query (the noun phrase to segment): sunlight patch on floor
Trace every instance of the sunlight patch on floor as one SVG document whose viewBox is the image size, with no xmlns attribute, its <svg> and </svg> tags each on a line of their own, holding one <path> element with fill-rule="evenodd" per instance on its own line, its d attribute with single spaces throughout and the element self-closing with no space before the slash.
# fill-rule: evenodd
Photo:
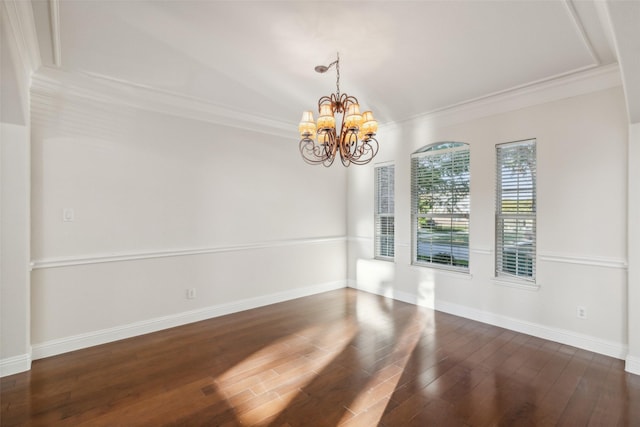
<svg viewBox="0 0 640 427">
<path fill-rule="evenodd" d="M 260 425 L 267 419 L 271 419 L 283 412 L 305 386 L 312 382 L 350 343 L 358 331 L 358 327 L 355 322 L 342 319 L 327 324 L 312 326 L 290 335 L 254 353 L 216 378 L 216 385 L 221 394 L 235 411 L 238 421 L 244 425 Z M 248 388 L 256 396 L 249 396 L 248 402 L 234 403 L 234 397 Z M 256 403 L 256 399 L 264 398 L 264 404 Z M 297 372 L 310 372 L 314 374 L 301 375 Z"/>
<path fill-rule="evenodd" d="M 355 417 L 350 413 L 346 413 L 339 425 L 349 425 L 351 421 L 357 425 L 358 415 L 368 412 L 366 417 L 367 421 L 376 420 L 375 425 L 381 420 L 388 403 L 398 384 L 405 368 L 415 348 L 421 337 L 428 315 L 419 309 L 413 314 L 397 340 L 391 353 L 397 357 L 397 361 L 393 364 L 380 369 L 372 376 L 367 385 L 347 408 L 354 413 Z"/>
</svg>

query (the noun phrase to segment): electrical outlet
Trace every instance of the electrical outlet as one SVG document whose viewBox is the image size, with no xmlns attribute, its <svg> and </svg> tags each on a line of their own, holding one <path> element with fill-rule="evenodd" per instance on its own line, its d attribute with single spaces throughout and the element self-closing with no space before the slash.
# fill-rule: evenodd
<svg viewBox="0 0 640 427">
<path fill-rule="evenodd" d="M 196 295 L 196 289 L 194 288 L 189 288 L 188 290 L 187 288 L 186 295 L 187 299 L 195 299 Z"/>
<path fill-rule="evenodd" d="M 577 317 L 581 319 L 586 319 L 587 317 L 587 311 L 586 307 L 582 306 L 578 306 L 577 309 Z"/>
<path fill-rule="evenodd" d="M 75 219 L 75 213 L 73 208 L 63 208 L 63 214 L 62 216 L 63 222 L 73 222 Z"/>
</svg>

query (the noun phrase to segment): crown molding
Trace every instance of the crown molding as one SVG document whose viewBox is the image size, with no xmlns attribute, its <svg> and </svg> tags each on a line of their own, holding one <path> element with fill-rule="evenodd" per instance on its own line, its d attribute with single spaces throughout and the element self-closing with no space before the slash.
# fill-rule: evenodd
<svg viewBox="0 0 640 427">
<path fill-rule="evenodd" d="M 14 38 L 22 66 L 28 73 L 35 71 L 41 66 L 41 59 L 40 52 L 35 25 L 35 21 L 31 4 L 29 1 L 11 0 L 3 0 L 1 3 L 6 21 L 7 30 Z"/>
<path fill-rule="evenodd" d="M 616 49 L 615 38 L 606 1 L 595 1 L 594 5 L 598 19 L 598 21 L 603 31 L 607 44 L 609 48 L 613 53 L 615 57 L 616 61 L 619 61 L 618 56 Z"/>
<path fill-rule="evenodd" d="M 410 117 L 406 119 L 381 125 L 381 132 L 392 130 L 404 125 L 421 124 L 427 123 L 436 126 L 447 126 L 550 102 L 620 86 L 622 83 L 618 64 L 611 64 L 606 66 L 589 67 L 516 87 L 459 103 L 443 108 Z"/>
<path fill-rule="evenodd" d="M 34 94 L 46 97 L 80 99 L 96 103 L 122 106 L 206 122 L 288 138 L 296 135 L 296 124 L 277 120 L 233 108 L 135 83 L 84 72 L 70 72 L 63 69 L 43 66 L 33 75 L 31 89 Z"/>
<path fill-rule="evenodd" d="M 78 98 L 98 103 L 126 106 L 138 109 L 237 128 L 290 139 L 297 124 L 262 116 L 233 108 L 135 83 L 86 72 L 72 72 L 58 68 L 43 66 L 32 76 L 32 93 L 56 98 L 65 97 Z M 440 126 L 447 126 L 593 92 L 623 85 L 617 63 L 604 66 L 591 66 L 473 99 L 397 121 L 381 124 L 379 134 L 407 124 L 424 123 Z"/>
<path fill-rule="evenodd" d="M 566 11 L 569 16 L 574 24 L 574 28 L 578 35 L 581 40 L 589 52 L 593 62 L 593 66 L 601 65 L 601 61 L 592 44 L 584 27 L 583 23 L 580 19 L 576 11 L 572 0 L 565 0 L 563 3 Z"/>
<path fill-rule="evenodd" d="M 620 72 L 626 100 L 629 124 L 640 123 L 640 77 L 640 60 L 640 46 L 638 42 L 640 35 L 640 26 L 638 26 L 638 18 L 640 18 L 640 2 L 636 1 L 625 2 L 621 1 L 608 1 L 603 9 L 603 20 L 608 21 L 607 25 L 611 30 L 615 52 L 620 66 Z"/>
<path fill-rule="evenodd" d="M 51 33 L 53 56 L 53 61 L 55 66 L 61 67 L 62 63 L 61 54 L 61 46 L 60 25 L 59 4 L 59 0 L 49 0 L 49 13 L 50 17 Z"/>
</svg>

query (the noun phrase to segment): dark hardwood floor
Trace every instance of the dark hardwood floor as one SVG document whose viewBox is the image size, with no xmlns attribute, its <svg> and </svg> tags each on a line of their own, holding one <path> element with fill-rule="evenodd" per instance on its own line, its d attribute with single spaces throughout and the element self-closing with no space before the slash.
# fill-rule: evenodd
<svg viewBox="0 0 640 427">
<path fill-rule="evenodd" d="M 586 351 L 349 289 L 322 294 L 183 326 L 177 328 L 35 361 L 31 371 L 1 379 L 1 425 L 66 426 L 164 426 L 226 426 L 249 425 L 278 426 L 407 426 L 572 425 L 623 426 L 640 425 L 640 377 L 625 373 L 622 361 Z"/>
</svg>

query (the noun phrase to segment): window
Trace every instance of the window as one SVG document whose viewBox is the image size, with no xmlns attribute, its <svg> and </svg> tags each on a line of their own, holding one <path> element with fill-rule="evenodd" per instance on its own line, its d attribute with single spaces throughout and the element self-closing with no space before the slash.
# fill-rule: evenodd
<svg viewBox="0 0 640 427">
<path fill-rule="evenodd" d="M 451 268 L 468 271 L 469 263 L 469 220 L 470 204 L 469 200 L 470 180 L 469 166 L 470 160 L 469 145 L 457 142 L 444 142 L 427 146 L 412 155 L 412 211 L 414 264 Z"/>
<path fill-rule="evenodd" d="M 535 282 L 536 232 L 536 139 L 496 145 L 497 157 L 496 231 L 496 276 L 519 278 Z"/>
<path fill-rule="evenodd" d="M 375 258 L 394 259 L 394 253 L 394 165 L 375 167 Z"/>
</svg>

